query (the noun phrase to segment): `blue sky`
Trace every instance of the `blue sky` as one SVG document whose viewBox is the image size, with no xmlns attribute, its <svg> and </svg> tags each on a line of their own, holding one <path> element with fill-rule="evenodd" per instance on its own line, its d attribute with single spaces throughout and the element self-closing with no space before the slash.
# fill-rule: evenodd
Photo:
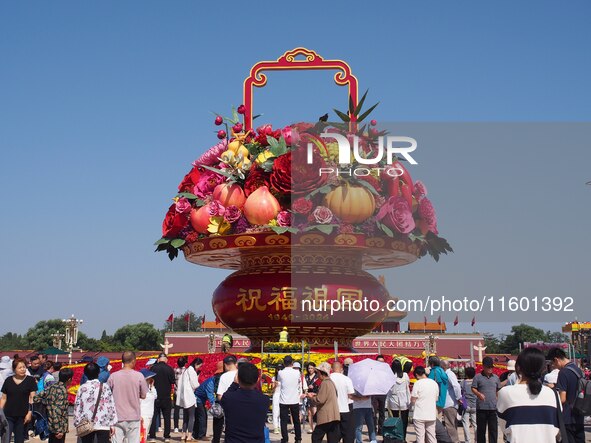
<svg viewBox="0 0 591 443">
<path fill-rule="evenodd" d="M 325 57 L 346 59 L 373 101 L 381 102 L 374 115 L 380 121 L 437 122 L 589 122 L 591 115 L 591 63 L 589 58 L 591 5 L 587 2 L 501 1 L 481 4 L 465 1 L 385 2 L 359 6 L 359 2 L 322 3 L 305 1 L 295 3 L 251 2 L 245 11 L 243 2 L 32 2 L 2 2 L 0 6 L 0 216 L 0 293 L 2 297 L 0 332 L 23 332 L 37 320 L 75 315 L 85 319 L 84 331 L 96 337 L 105 328 L 109 333 L 126 323 L 148 321 L 160 326 L 170 313 L 188 309 L 211 316 L 210 294 L 226 272 L 196 267 L 181 260 L 170 263 L 165 255 L 152 253 L 166 208 L 189 164 L 216 141 L 210 111 L 224 112 L 241 101 L 243 80 L 256 60 L 273 59 L 296 46 L 310 47 Z M 591 157 L 582 142 L 543 150 L 547 163 L 531 144 L 520 153 L 518 167 L 508 169 L 516 180 L 511 188 L 499 174 L 509 201 L 490 193 L 490 163 L 508 158 L 491 146 L 462 157 L 446 157 L 423 149 L 417 176 L 427 182 L 440 217 L 440 230 L 456 246 L 456 254 L 436 265 L 422 261 L 388 277 L 391 293 L 470 292 L 485 282 L 489 291 L 535 293 L 542 288 L 567 289 L 581 298 L 588 295 L 589 239 L 591 188 L 583 185 L 591 176 Z M 287 74 L 269 78 L 269 86 L 256 94 L 254 109 L 275 125 L 294 120 L 314 119 L 335 107 L 346 107 L 345 93 L 333 85 L 328 75 L 316 74 L 300 77 Z M 492 215 L 510 209 L 510 218 L 481 218 L 482 230 L 466 231 L 467 208 L 458 201 L 485 203 Z M 536 214 L 536 238 L 509 226 L 524 225 Z M 445 176 L 439 167 L 447 160 L 458 171 L 468 171 L 468 176 Z M 521 189 L 528 189 L 525 202 L 510 198 Z M 547 164 L 556 175 L 549 177 L 539 169 Z M 496 246 L 483 253 L 483 237 Z M 547 241 L 547 255 L 533 247 Z M 468 178 L 479 186 L 466 186 Z"/>
</svg>

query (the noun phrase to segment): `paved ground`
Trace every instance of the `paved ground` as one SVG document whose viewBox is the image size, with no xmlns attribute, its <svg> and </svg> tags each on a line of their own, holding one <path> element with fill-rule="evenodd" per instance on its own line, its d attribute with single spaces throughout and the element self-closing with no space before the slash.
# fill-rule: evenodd
<svg viewBox="0 0 591 443">
<path fill-rule="evenodd" d="M 407 442 L 411 443 L 416 441 L 414 430 L 410 424 L 407 438 Z M 66 443 L 76 443 L 75 433 L 71 432 L 66 439 Z M 271 427 L 271 442 L 275 443 L 280 442 L 280 435 L 274 434 Z M 304 432 L 302 443 L 311 443 L 310 434 Z M 171 437 L 171 442 L 180 441 L 180 434 L 173 433 Z M 586 442 L 591 443 L 591 428 L 588 428 Z M 208 436 L 211 436 L 211 432 L 212 426 L 211 419 L 208 420 Z M 364 442 L 369 442 L 369 439 L 366 433 L 364 433 Z M 40 442 L 40 439 L 31 439 L 30 443 Z M 501 433 L 499 429 L 499 438 L 498 443 L 502 443 Z M 293 434 L 290 434 L 290 442 L 293 443 L 294 439 Z M 463 438 L 463 430 L 459 428 L 460 437 Z M 383 440 L 378 436 L 378 443 Z M 160 441 L 163 439 L 159 438 L 156 440 Z M 69 429 L 73 429 L 72 424 Z M 128 442 L 131 443 L 137 443 L 135 442 Z M 157 434 L 161 436 L 161 433 Z"/>
</svg>

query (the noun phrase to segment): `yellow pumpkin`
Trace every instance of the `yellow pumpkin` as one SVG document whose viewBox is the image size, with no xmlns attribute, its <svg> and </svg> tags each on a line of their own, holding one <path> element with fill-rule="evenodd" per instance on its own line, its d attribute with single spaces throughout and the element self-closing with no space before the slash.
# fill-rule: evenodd
<svg viewBox="0 0 591 443">
<path fill-rule="evenodd" d="M 375 208 L 375 200 L 371 192 L 365 188 L 360 186 L 353 186 L 346 184 L 337 187 L 328 193 L 325 198 L 325 204 L 339 219 L 346 223 L 361 223 L 373 215 Z"/>
</svg>

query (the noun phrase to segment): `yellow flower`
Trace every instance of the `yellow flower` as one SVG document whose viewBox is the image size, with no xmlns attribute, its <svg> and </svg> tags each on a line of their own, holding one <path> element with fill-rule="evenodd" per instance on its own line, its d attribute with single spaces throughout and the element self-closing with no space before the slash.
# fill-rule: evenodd
<svg viewBox="0 0 591 443">
<path fill-rule="evenodd" d="M 271 158 L 276 157 L 268 150 L 262 151 L 264 152 L 259 153 L 256 159 L 256 163 L 260 166 L 261 165 L 267 160 Z"/>
<path fill-rule="evenodd" d="M 210 223 L 208 226 L 208 232 L 214 235 L 223 235 L 229 231 L 231 227 L 230 223 L 226 221 L 223 216 L 215 216 L 210 218 Z"/>
</svg>

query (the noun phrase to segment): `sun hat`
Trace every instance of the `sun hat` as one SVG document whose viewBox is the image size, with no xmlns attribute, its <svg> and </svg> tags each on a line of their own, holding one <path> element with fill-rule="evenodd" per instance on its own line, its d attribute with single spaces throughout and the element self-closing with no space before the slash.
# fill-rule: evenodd
<svg viewBox="0 0 591 443">
<path fill-rule="evenodd" d="M 344 359 L 343 364 L 344 365 L 350 365 L 354 363 L 352 358 L 348 357 Z"/>
<path fill-rule="evenodd" d="M 516 367 L 515 369 L 516 361 L 514 360 L 509 360 L 507 363 L 507 370 L 510 371 L 515 371 Z"/>
<path fill-rule="evenodd" d="M 326 375 L 330 375 L 331 371 L 331 367 L 329 363 L 328 362 L 324 362 L 319 365 L 318 365 L 316 370 L 325 373 Z"/>
<path fill-rule="evenodd" d="M 293 364 L 293 368 L 296 368 L 301 369 L 301 364 L 298 362 L 294 362 Z"/>
<path fill-rule="evenodd" d="M 101 368 L 105 368 L 109 365 L 110 361 L 109 358 L 105 357 L 106 356 L 102 356 L 98 358 L 96 364 Z"/>
<path fill-rule="evenodd" d="M 153 377 L 157 374 L 145 368 L 141 368 L 143 369 L 140 369 L 141 374 L 143 375 L 145 379 L 148 379 Z"/>
<path fill-rule="evenodd" d="M 2 356 L 0 360 L 0 370 L 9 369 L 13 368 L 12 367 L 12 361 L 9 356 Z"/>
<path fill-rule="evenodd" d="M 151 366 L 156 363 L 157 360 L 154 358 L 150 358 L 148 361 L 147 359 L 146 366 Z"/>
</svg>

